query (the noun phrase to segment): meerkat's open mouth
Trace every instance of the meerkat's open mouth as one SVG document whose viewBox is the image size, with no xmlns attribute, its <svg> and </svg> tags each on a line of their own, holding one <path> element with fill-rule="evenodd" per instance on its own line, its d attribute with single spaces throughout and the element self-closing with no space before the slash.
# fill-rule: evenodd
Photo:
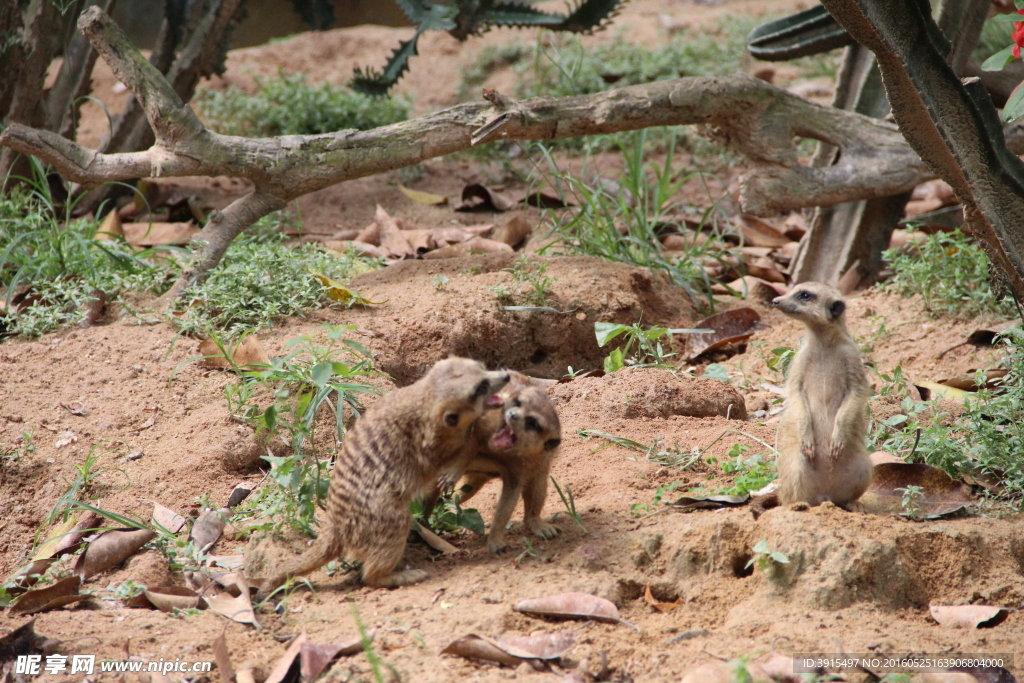
<svg viewBox="0 0 1024 683">
<path fill-rule="evenodd" d="M 517 444 L 517 438 L 510 425 L 506 423 L 490 438 L 490 445 L 492 449 L 499 450 L 508 450 Z"/>
<path fill-rule="evenodd" d="M 504 406 L 504 402 L 501 396 L 497 394 L 493 394 L 486 399 L 484 404 L 486 408 L 500 408 Z"/>
</svg>

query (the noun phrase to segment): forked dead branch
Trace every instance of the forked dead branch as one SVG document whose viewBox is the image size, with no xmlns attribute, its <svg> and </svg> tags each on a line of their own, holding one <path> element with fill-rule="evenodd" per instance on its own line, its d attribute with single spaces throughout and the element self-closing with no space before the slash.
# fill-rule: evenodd
<svg viewBox="0 0 1024 683">
<path fill-rule="evenodd" d="M 250 139 L 210 132 L 105 12 L 94 6 L 82 13 L 77 26 L 138 99 L 155 134 L 155 145 L 143 152 L 108 154 L 88 149 L 55 133 L 12 123 L 0 136 L 0 145 L 35 156 L 53 165 L 66 180 L 90 186 L 145 177 L 228 176 L 252 180 L 255 190 L 213 215 L 196 238 L 196 255 L 166 298 L 181 296 L 191 285 L 202 282 L 219 262 L 232 240 L 255 221 L 298 197 L 341 182 L 399 168 L 496 140 L 551 140 L 669 125 L 698 125 L 701 133 L 746 156 L 751 166 L 737 183 L 742 210 L 759 215 L 907 192 L 934 175 L 905 141 L 894 125 L 841 110 L 820 106 L 744 74 L 718 78 L 682 78 L 623 88 L 594 95 L 514 101 L 491 91 L 486 102 L 465 104 L 400 123 L 365 131 L 345 130 L 329 134 Z M 801 137 L 824 141 L 843 150 L 838 164 L 815 169 L 800 163 L 796 144 Z M 1008 141 L 1024 144 L 1024 136 L 1012 136 Z"/>
</svg>

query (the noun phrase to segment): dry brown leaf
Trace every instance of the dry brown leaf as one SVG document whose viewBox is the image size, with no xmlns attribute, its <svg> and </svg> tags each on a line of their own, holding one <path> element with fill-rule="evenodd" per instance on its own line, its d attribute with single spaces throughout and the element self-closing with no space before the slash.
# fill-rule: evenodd
<svg viewBox="0 0 1024 683">
<path fill-rule="evenodd" d="M 215 565 L 228 570 L 235 571 L 241 570 L 244 565 L 244 555 L 239 554 L 233 555 L 211 555 L 207 556 L 207 563 L 211 566 Z"/>
<path fill-rule="evenodd" d="M 872 483 L 858 502 L 863 511 L 875 514 L 897 514 L 907 512 L 903 506 L 904 492 L 897 490 L 912 486 L 920 487 L 923 494 L 914 501 L 918 515 L 928 519 L 934 519 L 962 509 L 972 503 L 967 485 L 952 479 L 944 470 L 920 463 L 894 463 L 890 462 L 874 466 Z"/>
<path fill-rule="evenodd" d="M 957 377 L 939 380 L 938 383 L 965 391 L 973 392 L 978 390 L 983 387 L 993 390 L 1003 385 L 1003 380 L 1009 372 L 1006 368 L 993 368 L 984 372 L 984 380 L 979 384 L 977 378 L 977 372 L 969 370 L 965 373 Z"/>
<path fill-rule="evenodd" d="M 543 191 L 538 191 L 524 194 L 517 202 L 544 209 L 561 209 L 576 206 L 576 203 L 569 198 L 564 198 L 552 193 Z"/>
<path fill-rule="evenodd" d="M 83 580 L 118 565 L 135 553 L 156 536 L 155 532 L 149 529 L 136 529 L 126 528 L 105 531 L 89 543 L 83 553 L 79 557 L 74 568 L 75 574 Z"/>
<path fill-rule="evenodd" d="M 414 257 L 416 253 L 412 247 L 405 233 L 400 229 L 395 221 L 381 206 L 377 204 L 375 218 L 375 223 L 379 224 L 380 238 L 380 247 L 387 258 L 402 259 Z"/>
<path fill-rule="evenodd" d="M 480 237 L 474 237 L 466 241 L 440 248 L 424 254 L 424 259 L 436 259 L 460 257 L 478 253 L 512 252 L 513 248 L 504 243 Z"/>
<path fill-rule="evenodd" d="M 461 202 L 455 211 L 473 211 L 502 212 L 507 211 L 515 205 L 514 201 L 506 196 L 480 183 L 474 183 L 465 186 L 461 194 Z"/>
<path fill-rule="evenodd" d="M 199 516 L 193 526 L 189 538 L 198 552 L 205 553 L 221 537 L 227 520 L 230 516 L 230 511 L 226 508 L 221 508 L 217 510 L 208 510 Z"/>
<path fill-rule="evenodd" d="M 528 239 L 533 230 L 533 224 L 526 217 L 521 214 L 517 214 L 509 219 L 502 227 L 495 231 L 492 239 L 506 244 L 513 248 Z"/>
<path fill-rule="evenodd" d="M 738 230 L 745 244 L 760 247 L 778 248 L 792 241 L 779 230 L 765 221 L 752 215 L 742 214 L 738 218 Z"/>
<path fill-rule="evenodd" d="M 726 285 L 716 283 L 711 289 L 714 294 L 728 295 L 734 292 L 745 299 L 762 303 L 766 303 L 778 296 L 784 295 L 789 289 L 776 283 L 771 283 L 751 275 L 747 275 L 731 282 Z"/>
<path fill-rule="evenodd" d="M 185 517 L 170 509 L 158 503 L 154 502 L 154 507 L 152 515 L 152 520 L 159 524 L 174 535 L 183 529 L 186 523 Z"/>
<path fill-rule="evenodd" d="M 443 195 L 435 194 L 408 188 L 399 183 L 398 189 L 408 198 L 420 204 L 433 206 L 447 204 L 447 198 Z"/>
<path fill-rule="evenodd" d="M 192 223 L 140 222 L 123 224 L 123 229 L 126 240 L 134 246 L 145 247 L 162 245 L 185 246 L 190 242 L 193 236 L 199 233 L 199 229 Z"/>
<path fill-rule="evenodd" d="M 189 609 L 205 607 L 205 601 L 195 592 L 188 588 L 180 586 L 160 586 L 147 589 L 125 602 L 128 607 L 139 608 L 157 609 L 166 613 L 172 612 L 176 609 Z"/>
<path fill-rule="evenodd" d="M 229 496 L 229 497 L 226 507 L 232 509 L 247 498 L 252 493 L 252 485 L 244 482 L 236 485 Z"/>
<path fill-rule="evenodd" d="M 227 358 L 222 352 L 216 341 L 209 337 L 200 343 L 198 351 L 205 358 L 199 362 L 205 367 L 211 368 L 230 369 L 234 367 L 245 370 L 257 369 L 257 365 L 270 365 L 270 359 L 258 338 L 254 335 L 250 334 L 232 347 L 226 348 Z"/>
<path fill-rule="evenodd" d="M 24 593 L 9 610 L 9 615 L 13 617 L 34 614 L 51 610 L 89 598 L 90 594 L 79 594 L 78 590 L 82 580 L 79 576 L 73 576 L 61 580 L 49 586 Z"/>
<path fill-rule="evenodd" d="M 905 463 L 905 461 L 890 453 L 885 451 L 875 451 L 868 456 L 871 461 L 873 466 L 876 466 L 887 463 L 896 463 L 900 464 Z"/>
<path fill-rule="evenodd" d="M 64 522 L 53 528 L 47 534 L 47 540 L 40 545 L 32 558 L 33 561 L 46 559 L 58 556 L 69 547 L 78 543 L 84 535 L 84 530 L 92 528 L 103 521 L 100 516 L 92 512 L 81 513 L 77 519 L 70 517 Z"/>
<path fill-rule="evenodd" d="M 339 644 L 322 644 L 305 642 L 301 645 L 300 654 L 300 672 L 302 680 L 308 682 L 314 681 L 336 658 L 343 656 L 348 656 L 364 651 L 363 640 L 359 635 Z M 375 636 L 375 631 L 369 631 L 366 635 L 371 644 Z"/>
<path fill-rule="evenodd" d="M 234 679 L 235 673 L 233 665 L 231 661 L 224 632 L 212 642 L 212 650 L 218 670 L 221 683 L 232 683 Z"/>
<path fill-rule="evenodd" d="M 682 597 L 673 602 L 661 602 L 655 599 L 650 590 L 650 583 L 647 583 L 645 587 L 644 598 L 646 603 L 652 607 L 656 612 L 663 613 L 668 612 L 682 604 Z"/>
<path fill-rule="evenodd" d="M 433 230 L 427 229 L 419 229 L 403 232 L 413 253 L 420 256 L 438 247 L 438 245 L 433 237 Z"/>
<path fill-rule="evenodd" d="M 446 541 L 430 530 L 419 524 L 414 522 L 414 526 L 415 530 L 426 543 L 432 548 L 444 554 L 456 554 L 460 551 L 457 547 Z"/>
<path fill-rule="evenodd" d="M 360 231 L 353 240 L 355 241 L 375 247 L 379 247 L 381 238 L 381 229 L 378 223 L 374 221 Z"/>
<path fill-rule="evenodd" d="M 1009 611 L 1003 607 L 980 605 L 962 605 L 950 606 L 930 604 L 929 608 L 930 614 L 935 621 L 944 626 L 971 628 L 989 628 L 999 625 L 1007 618 Z"/>
<path fill-rule="evenodd" d="M 673 508 L 686 512 L 691 512 L 696 510 L 711 509 L 715 509 L 745 505 L 750 499 L 750 494 L 736 495 L 716 494 L 718 495 L 696 496 L 682 496 L 672 503 Z"/>
<path fill-rule="evenodd" d="M 509 666 L 516 666 L 525 660 L 509 654 L 490 641 L 474 634 L 469 634 L 455 640 L 442 650 L 442 654 L 451 654 L 466 658 L 499 663 Z"/>
<path fill-rule="evenodd" d="M 243 574 L 239 572 L 235 578 L 235 587 L 238 593 L 233 595 L 229 592 L 223 592 L 206 599 L 209 610 L 239 623 L 248 623 L 260 628 L 251 603 L 249 586 Z"/>
<path fill-rule="evenodd" d="M 60 406 L 66 410 L 71 414 L 77 416 L 87 416 L 88 412 L 83 401 L 74 401 L 76 402 L 68 403 L 60 402 Z"/>
<path fill-rule="evenodd" d="M 688 335 L 691 360 L 709 351 L 730 344 L 738 343 L 749 339 L 756 331 L 767 328 L 757 311 L 748 307 L 734 309 L 710 316 L 696 324 L 695 328 L 711 329 L 715 332 Z"/>
<path fill-rule="evenodd" d="M 266 679 L 263 683 L 281 683 L 287 679 L 289 672 L 299 655 L 303 645 L 307 640 L 307 634 L 304 632 L 293 639 L 286 651 L 276 663 Z"/>
<path fill-rule="evenodd" d="M 621 623 L 636 628 L 634 625 L 621 619 L 618 610 L 611 601 L 587 593 L 577 592 L 570 592 L 537 598 L 522 600 L 515 605 L 513 610 L 536 616 L 584 619 L 591 619 L 607 623 Z"/>
<path fill-rule="evenodd" d="M 111 240 L 125 235 L 122 225 L 122 221 L 117 211 L 110 211 L 101 223 L 93 238 L 98 241 Z"/>
<path fill-rule="evenodd" d="M 995 342 L 996 337 L 1010 329 L 1021 324 L 1020 319 L 1016 319 L 993 325 L 987 328 L 982 328 L 975 330 L 969 335 L 965 341 L 946 349 L 939 354 L 936 359 L 941 359 L 944 355 L 950 351 L 965 345 L 970 344 L 980 348 L 986 347 L 991 347 Z"/>
</svg>

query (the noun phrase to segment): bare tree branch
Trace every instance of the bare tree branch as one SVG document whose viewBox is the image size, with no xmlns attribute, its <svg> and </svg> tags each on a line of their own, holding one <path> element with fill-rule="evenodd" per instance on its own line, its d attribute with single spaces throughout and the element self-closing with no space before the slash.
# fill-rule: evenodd
<svg viewBox="0 0 1024 683">
<path fill-rule="evenodd" d="M 660 126 L 699 124 L 701 132 L 749 158 L 750 170 L 739 180 L 740 204 L 746 212 L 764 215 L 791 209 L 878 197 L 906 191 L 934 176 L 892 124 L 812 103 L 744 74 L 720 78 L 685 78 L 628 87 L 593 95 L 516 101 L 488 92 L 490 102 L 466 104 L 396 124 L 367 131 L 346 130 L 330 134 L 252 139 L 220 135 L 207 130 L 159 71 L 142 56 L 107 15 L 94 6 L 81 14 L 78 26 L 120 79 L 136 95 L 155 133 L 156 143 L 146 152 L 111 154 L 94 152 L 47 131 L 12 124 L 0 136 L 0 146 L 34 155 L 54 166 L 66 179 L 88 185 L 145 177 L 222 175 L 250 179 L 256 192 L 228 208 L 220 220 L 212 220 L 197 238 L 205 242 L 190 268 L 175 287 L 177 294 L 205 278 L 233 237 L 259 217 L 301 195 L 348 180 L 396 169 L 494 140 L 553 140 Z M 842 150 L 837 164 L 817 169 L 799 164 L 795 137 L 822 140 Z"/>
</svg>

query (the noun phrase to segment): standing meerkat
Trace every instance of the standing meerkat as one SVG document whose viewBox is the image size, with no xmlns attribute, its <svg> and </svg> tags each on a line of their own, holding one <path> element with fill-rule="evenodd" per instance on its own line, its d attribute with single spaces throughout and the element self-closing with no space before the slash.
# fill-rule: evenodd
<svg viewBox="0 0 1024 683">
<path fill-rule="evenodd" d="M 317 539 L 306 553 L 285 563 L 280 572 L 265 579 L 257 597 L 264 599 L 290 577 L 311 572 L 339 556 L 361 564 L 361 580 L 369 586 L 394 588 L 427 579 L 427 572 L 417 569 L 394 572 L 402 558 L 412 518 L 409 507 L 412 497 L 433 483 L 442 472 L 465 466 L 473 454 L 466 448 L 468 433 L 487 405 L 498 405 L 495 394 L 510 380 L 507 371 L 488 372 L 481 363 L 463 358 L 450 358 L 436 363 L 426 376 L 409 386 L 386 394 L 370 407 L 348 432 L 332 473 L 324 521 Z"/>
<path fill-rule="evenodd" d="M 547 483 L 551 463 L 561 442 L 560 421 L 553 405 L 544 390 L 532 382 L 530 378 L 517 372 L 510 372 L 511 380 L 500 395 L 505 406 L 499 410 L 489 410 L 479 419 L 474 429 L 477 441 L 476 455 L 469 463 L 455 487 L 455 502 L 461 504 L 472 498 L 487 481 L 501 477 L 502 489 L 487 537 L 489 551 L 499 553 L 506 549 L 506 528 L 521 496 L 524 504 L 524 524 L 528 531 L 544 539 L 552 538 L 560 532 L 556 526 L 543 520 L 541 516 L 547 493 Z"/>
<path fill-rule="evenodd" d="M 843 507 L 860 498 L 872 479 L 872 465 L 866 451 L 866 408 L 871 392 L 857 346 L 846 329 L 845 320 L 846 302 L 839 291 L 821 283 L 808 282 L 796 286 L 787 295 L 773 299 L 773 305 L 785 314 L 804 323 L 808 333 L 802 346 L 793 358 L 786 386 L 787 405 L 780 419 L 777 435 L 779 503 L 786 504 L 802 501 L 814 506 L 828 500 Z"/>
</svg>

